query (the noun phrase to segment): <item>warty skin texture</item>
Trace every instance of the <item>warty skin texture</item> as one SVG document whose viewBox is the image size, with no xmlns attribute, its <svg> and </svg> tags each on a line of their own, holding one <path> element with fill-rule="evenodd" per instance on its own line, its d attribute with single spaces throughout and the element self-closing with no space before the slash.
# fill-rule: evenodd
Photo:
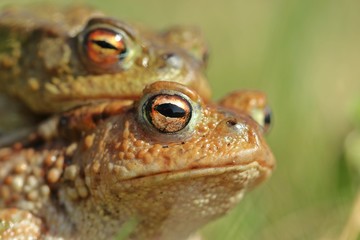
<svg viewBox="0 0 360 240">
<path fill-rule="evenodd" d="M 127 106 L 123 110 L 100 120 L 94 125 L 82 129 L 80 134 L 70 138 L 57 137 L 25 147 L 17 146 L 0 149 L 0 204 L 3 209 L 0 213 L 4 225 L 8 227 L 0 234 L 18 234 L 18 236 L 28 236 L 23 230 L 23 224 L 10 225 L 11 218 L 17 210 L 21 214 L 28 214 L 39 224 L 30 227 L 32 236 L 53 239 L 107 239 L 116 236 L 126 222 L 135 220 L 135 226 L 128 239 L 186 239 L 189 235 L 208 222 L 223 215 L 237 203 L 247 191 L 268 177 L 274 167 L 274 158 L 263 137 L 263 128 L 244 112 L 228 110 L 219 105 L 205 103 L 197 93 L 182 85 L 166 82 L 158 82 L 147 88 L 141 100 Z M 193 111 L 189 122 L 181 130 L 171 134 L 165 134 L 155 129 L 143 111 L 153 95 L 163 97 L 164 93 L 179 96 L 190 104 Z M 59 128 L 67 128 L 64 124 Z"/>
<path fill-rule="evenodd" d="M 40 6 L 34 6 L 27 8 L 9 7 L 0 12 L 0 31 L 1 35 L 0 62 L 0 100 L 15 105 L 11 108 L 0 107 L 0 112 L 3 117 L 0 122 L 1 131 L 18 128 L 22 126 L 31 126 L 45 115 L 61 112 L 77 106 L 85 105 L 89 103 L 112 99 L 138 99 L 141 95 L 144 86 L 156 81 L 172 81 L 187 85 L 198 91 L 200 95 L 206 99 L 210 98 L 210 89 L 204 73 L 206 63 L 207 49 L 202 33 L 197 28 L 177 26 L 162 32 L 153 31 L 143 26 L 128 23 L 106 16 L 102 13 L 87 6 L 78 5 L 64 8 L 46 5 Z M 103 40 L 104 33 L 91 30 L 105 29 L 112 34 L 117 34 L 126 50 L 120 55 L 114 53 L 113 38 Z M 106 65 L 102 58 L 111 57 L 113 53 L 118 60 L 113 64 Z M 87 43 L 88 36 L 92 36 L 91 40 Z M 96 44 L 92 40 L 100 40 Z M 98 58 L 103 61 L 94 62 Z"/>
</svg>

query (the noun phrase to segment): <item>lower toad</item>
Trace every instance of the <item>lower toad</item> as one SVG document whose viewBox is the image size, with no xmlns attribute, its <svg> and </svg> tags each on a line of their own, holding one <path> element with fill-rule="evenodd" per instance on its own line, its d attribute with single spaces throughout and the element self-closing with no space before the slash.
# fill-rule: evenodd
<svg viewBox="0 0 360 240">
<path fill-rule="evenodd" d="M 185 239 L 192 233 L 210 221 L 223 215 L 237 203 L 247 191 L 268 177 L 274 167 L 274 158 L 263 137 L 264 128 L 249 116 L 247 111 L 235 107 L 231 110 L 219 105 L 206 104 L 197 93 L 180 84 L 171 82 L 156 82 L 145 89 L 142 98 L 134 104 L 130 103 L 118 108 L 114 114 L 104 114 L 100 120 L 87 123 L 88 127 L 76 129 L 81 133 L 73 137 L 55 137 L 48 140 L 34 141 L 24 146 L 16 145 L 12 147 L 0 149 L 0 236 L 5 239 L 20 237 L 39 239 L 108 239 L 115 238 L 129 221 L 134 223 L 128 239 Z M 76 109 L 67 116 L 76 115 Z M 66 127 L 63 122 L 60 127 Z"/>
</svg>

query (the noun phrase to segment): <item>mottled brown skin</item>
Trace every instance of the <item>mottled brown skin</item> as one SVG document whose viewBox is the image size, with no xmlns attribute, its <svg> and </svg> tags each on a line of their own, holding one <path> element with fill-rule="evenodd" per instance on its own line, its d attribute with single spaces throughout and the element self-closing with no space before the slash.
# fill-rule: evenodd
<svg viewBox="0 0 360 240">
<path fill-rule="evenodd" d="M 60 121 L 59 128 L 53 131 L 59 130 L 63 137 L 77 135 L 83 131 L 87 131 L 96 127 L 99 122 L 112 115 L 123 113 L 127 109 L 126 107 L 132 104 L 132 101 L 124 101 L 112 101 L 99 104 L 91 105 L 80 107 L 75 111 L 71 111 L 63 113 L 60 119 L 56 118 L 53 120 Z M 263 132 L 267 133 L 270 127 L 271 115 L 271 111 L 266 96 L 263 92 L 254 90 L 239 90 L 231 93 L 219 101 L 220 105 L 230 110 L 248 115 L 252 118 L 263 128 Z M 160 91 L 167 86 L 163 83 L 156 85 L 152 87 L 158 87 L 157 91 Z"/>
<path fill-rule="evenodd" d="M 227 108 L 232 109 L 236 111 L 240 111 L 245 112 L 258 122 L 259 125 L 263 127 L 265 133 L 270 129 L 270 121 L 272 121 L 271 110 L 268 104 L 266 95 L 263 92 L 254 90 L 239 90 L 228 94 L 225 98 L 220 100 L 219 104 Z"/>
<path fill-rule="evenodd" d="M 264 130 L 245 112 L 229 110 L 219 105 L 205 104 L 201 97 L 195 92 L 182 85 L 166 82 L 157 82 L 148 87 L 139 101 L 124 107 L 122 111 L 105 117 L 96 123 L 90 121 L 89 127 L 81 130 L 80 140 L 70 140 L 59 136 L 50 140 L 23 147 L 18 145 L 0 150 L 0 205 L 3 209 L 0 213 L 0 222 L 4 226 L 0 236 L 22 236 L 38 238 L 45 237 L 53 239 L 109 239 L 115 237 L 129 220 L 135 222 L 128 239 L 186 239 L 189 235 L 208 222 L 223 215 L 241 199 L 244 193 L 268 177 L 274 167 L 274 158 L 262 135 Z M 166 95 L 174 96 L 189 103 L 192 110 L 190 120 L 178 131 L 171 133 L 163 133 L 149 120 L 146 108 L 152 104 L 151 98 Z M 26 216 L 25 221 L 34 220 L 30 226 L 18 219 L 11 225 L 15 213 Z M 74 109 L 73 116 L 84 116 L 87 114 L 77 114 Z M 61 124 L 59 128 L 67 127 Z"/>
<path fill-rule="evenodd" d="M 172 81 L 187 85 L 199 92 L 202 97 L 208 99 L 210 95 L 210 89 L 204 75 L 205 61 L 207 53 L 204 38 L 198 29 L 190 27 L 175 27 L 163 32 L 155 32 L 141 26 L 125 23 L 114 18 L 110 18 L 97 11 L 85 6 L 73 6 L 62 9 L 58 7 L 44 6 L 28 8 L 7 8 L 0 13 L 0 93 L 19 100 L 19 104 L 23 104 L 33 112 L 37 114 L 50 114 L 67 110 L 73 107 L 93 102 L 112 99 L 138 99 L 145 85 L 157 81 Z M 123 32 L 127 37 L 127 48 L 129 57 L 110 68 L 95 64 L 88 59 L 81 40 L 91 27 L 105 25 Z M 18 109 L 12 108 L 8 114 L 9 108 L 0 109 L 1 116 L 7 116 Z M 30 116 L 24 122 L 30 121 Z M 21 109 L 16 112 L 22 113 Z"/>
</svg>

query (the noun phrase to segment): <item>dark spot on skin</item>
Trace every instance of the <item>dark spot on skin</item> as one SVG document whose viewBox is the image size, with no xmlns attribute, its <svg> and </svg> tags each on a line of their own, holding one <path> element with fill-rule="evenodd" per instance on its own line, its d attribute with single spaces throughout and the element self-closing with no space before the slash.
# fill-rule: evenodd
<svg viewBox="0 0 360 240">
<path fill-rule="evenodd" d="M 58 193 L 57 191 L 53 191 L 53 188 L 52 191 L 50 193 L 50 199 L 55 200 L 53 201 L 58 202 Z M 65 209 L 65 206 L 61 203 L 58 204 L 60 205 L 56 206 L 60 209 L 65 211 L 67 211 L 63 209 Z"/>
<path fill-rule="evenodd" d="M 100 113 L 99 115 L 93 115 L 92 117 L 92 121 L 97 124 L 102 118 Z"/>
<path fill-rule="evenodd" d="M 64 157 L 64 161 L 65 165 L 71 165 L 73 161 L 72 162 L 72 157 L 70 156 L 65 155 Z"/>
<path fill-rule="evenodd" d="M 58 127 L 60 128 L 65 127 L 69 124 L 69 117 L 65 116 L 61 116 L 60 120 L 59 121 Z"/>
<path fill-rule="evenodd" d="M 108 215 L 106 216 L 111 216 L 112 214 L 113 213 L 109 210 L 105 208 L 105 205 L 103 208 L 104 212 L 103 212 L 105 216 Z"/>
<path fill-rule="evenodd" d="M 92 121 L 96 124 L 97 124 L 101 121 L 105 120 L 106 119 L 111 115 L 105 112 L 104 113 L 98 114 L 92 116 Z"/>
<path fill-rule="evenodd" d="M 30 140 L 28 141 L 21 142 L 19 143 L 21 147 L 26 148 L 40 149 L 44 146 L 43 145 L 46 141 L 46 140 L 42 138 L 44 137 L 34 136 L 36 137 L 32 139 L 28 139 Z"/>
<path fill-rule="evenodd" d="M 168 148 L 168 145 L 163 145 L 162 148 Z"/>
<path fill-rule="evenodd" d="M 186 144 L 184 143 L 186 142 L 181 142 L 182 145 Z"/>
</svg>

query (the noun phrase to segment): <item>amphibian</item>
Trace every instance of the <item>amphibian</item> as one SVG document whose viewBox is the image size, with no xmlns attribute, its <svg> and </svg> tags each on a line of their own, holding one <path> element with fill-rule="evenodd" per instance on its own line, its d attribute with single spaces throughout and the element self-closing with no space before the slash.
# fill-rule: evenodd
<svg viewBox="0 0 360 240">
<path fill-rule="evenodd" d="M 46 5 L 41 7 L 20 8 L 11 6 L 0 13 L 0 93 L 7 95 L 12 102 L 15 98 L 33 112 L 39 114 L 50 114 L 67 110 L 73 107 L 91 102 L 112 99 L 138 99 L 145 85 L 157 81 L 173 81 L 187 85 L 198 91 L 201 96 L 207 99 L 210 95 L 210 90 L 204 74 L 205 62 L 207 54 L 205 41 L 200 31 L 192 27 L 174 27 L 162 32 L 152 31 L 145 27 L 125 22 L 105 16 L 100 12 L 84 6 L 72 6 L 65 8 L 54 7 Z M 3 120 L 16 110 L 13 108 L 0 108 Z M 21 116 L 24 120 L 24 125 L 31 120 L 31 116 L 27 117 Z"/>
<path fill-rule="evenodd" d="M 113 239 L 128 221 L 135 221 L 134 227 L 128 239 L 185 239 L 193 232 L 208 222 L 221 216 L 241 200 L 246 191 L 252 188 L 268 177 L 274 167 L 274 158 L 263 137 L 263 128 L 240 108 L 230 110 L 220 105 L 207 103 L 194 91 L 181 84 L 170 82 L 156 82 L 145 89 L 142 97 L 134 103 L 125 104 L 117 109 L 116 113 L 102 116 L 101 120 L 89 123 L 89 127 L 83 129 L 79 140 L 69 140 L 60 136 L 46 141 L 33 143 L 25 147 L 20 145 L 0 150 L 0 198 L 2 226 L 0 232 L 3 237 L 10 236 L 59 239 Z M 72 115 L 77 116 L 75 108 Z M 59 123 L 63 116 L 59 114 Z M 66 127 L 63 123 L 59 127 Z"/>
</svg>

